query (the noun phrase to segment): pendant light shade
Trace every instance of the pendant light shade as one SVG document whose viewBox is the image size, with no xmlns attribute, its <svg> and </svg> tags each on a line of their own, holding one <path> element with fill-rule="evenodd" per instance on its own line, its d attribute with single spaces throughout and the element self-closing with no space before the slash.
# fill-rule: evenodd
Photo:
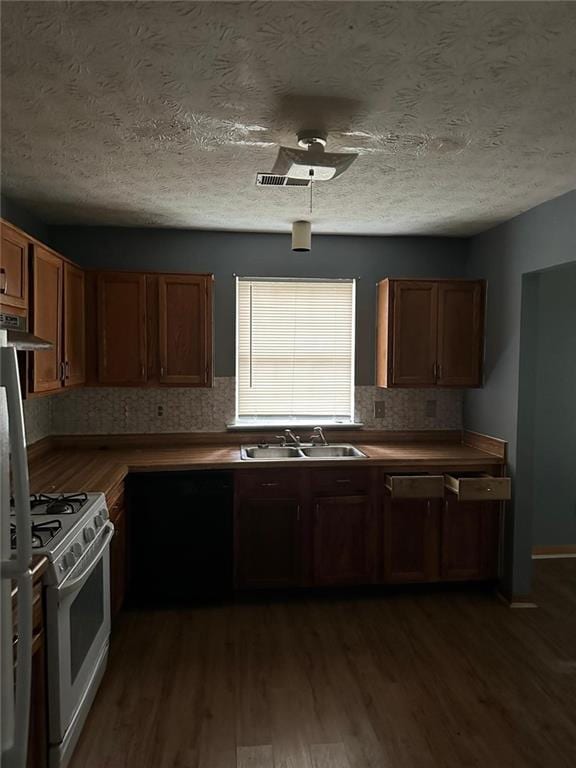
<svg viewBox="0 0 576 768">
<path fill-rule="evenodd" d="M 292 250 L 298 252 L 311 251 L 311 225 L 309 221 L 295 221 L 292 226 Z"/>
</svg>

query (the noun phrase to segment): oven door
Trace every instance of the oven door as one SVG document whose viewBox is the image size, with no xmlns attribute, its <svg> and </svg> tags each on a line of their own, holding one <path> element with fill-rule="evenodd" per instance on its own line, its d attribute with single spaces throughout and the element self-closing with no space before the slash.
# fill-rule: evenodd
<svg viewBox="0 0 576 768">
<path fill-rule="evenodd" d="M 49 712 L 50 741 L 54 744 L 62 740 L 89 685 L 103 649 L 109 640 L 110 622 L 109 546 L 114 528 L 111 522 L 107 522 L 96 539 L 64 581 L 60 585 L 47 587 Z"/>
</svg>

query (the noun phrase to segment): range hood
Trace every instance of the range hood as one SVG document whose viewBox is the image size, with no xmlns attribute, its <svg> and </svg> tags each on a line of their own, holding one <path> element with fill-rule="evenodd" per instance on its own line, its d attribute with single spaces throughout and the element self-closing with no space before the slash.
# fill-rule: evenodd
<svg viewBox="0 0 576 768">
<path fill-rule="evenodd" d="M 27 318 L 16 315 L 12 315 L 4 313 L 0 313 L 0 330 L 7 331 L 7 345 L 14 347 L 18 350 L 29 351 L 48 349 L 53 348 L 53 343 L 38 337 L 31 333 L 27 329 Z"/>
</svg>

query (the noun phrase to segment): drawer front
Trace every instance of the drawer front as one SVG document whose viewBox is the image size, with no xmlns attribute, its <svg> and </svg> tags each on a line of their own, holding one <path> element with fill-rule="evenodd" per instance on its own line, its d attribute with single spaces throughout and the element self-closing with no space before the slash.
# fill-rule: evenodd
<svg viewBox="0 0 576 768">
<path fill-rule="evenodd" d="M 236 486 L 238 494 L 242 496 L 248 495 L 259 498 L 296 498 L 300 495 L 301 485 L 301 475 L 299 471 L 283 470 L 271 470 L 265 469 L 260 471 L 239 471 L 236 476 Z"/>
<path fill-rule="evenodd" d="M 460 477 L 452 475 L 445 475 L 446 488 L 455 493 L 461 501 L 490 500 L 509 500 L 511 497 L 511 479 L 506 477 L 500 478 L 488 476 L 466 477 Z"/>
<path fill-rule="evenodd" d="M 443 498 L 444 494 L 444 475 L 387 475 L 385 481 L 386 487 L 391 497 L 396 498 Z"/>
<path fill-rule="evenodd" d="M 339 469 L 316 470 L 311 473 L 311 486 L 313 494 L 328 495 L 352 495 L 369 493 L 371 486 L 371 473 L 369 469 L 363 468 L 350 469 L 338 468 Z"/>
</svg>

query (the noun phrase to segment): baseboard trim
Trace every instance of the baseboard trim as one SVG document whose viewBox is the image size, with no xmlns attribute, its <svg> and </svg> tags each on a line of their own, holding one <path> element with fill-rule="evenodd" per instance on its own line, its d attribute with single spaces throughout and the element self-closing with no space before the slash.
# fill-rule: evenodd
<svg viewBox="0 0 576 768">
<path fill-rule="evenodd" d="M 516 609 L 519 608 L 538 608 L 537 604 L 533 602 L 531 595 L 514 595 L 509 598 L 497 589 L 496 595 L 499 600 L 508 607 Z"/>
<path fill-rule="evenodd" d="M 532 547 L 532 559 L 544 559 L 567 558 L 576 558 L 576 545 L 555 545 L 551 546 Z"/>
</svg>

